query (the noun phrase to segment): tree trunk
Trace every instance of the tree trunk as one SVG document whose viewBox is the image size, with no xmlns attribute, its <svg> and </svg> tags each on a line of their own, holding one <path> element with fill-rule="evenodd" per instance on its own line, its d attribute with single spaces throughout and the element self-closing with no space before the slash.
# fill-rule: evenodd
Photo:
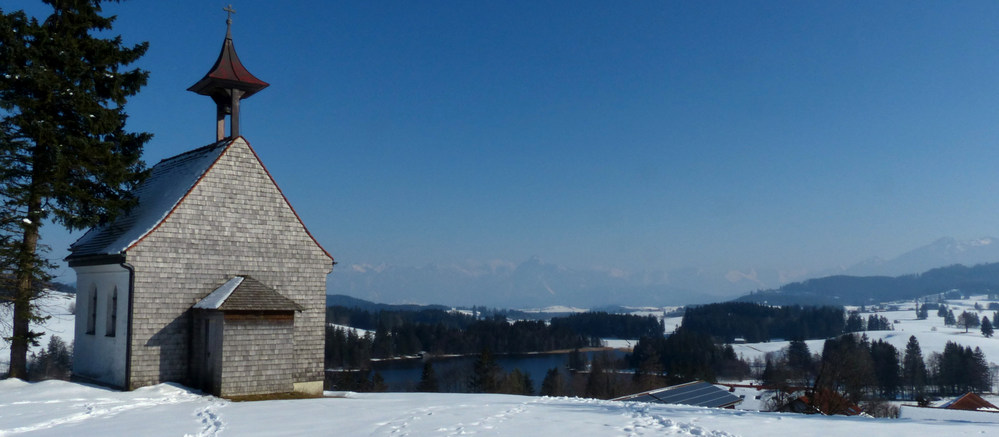
<svg viewBox="0 0 999 437">
<path fill-rule="evenodd" d="M 29 346 L 36 336 L 30 330 L 30 321 L 34 318 L 32 304 L 35 293 L 33 286 L 35 271 L 38 267 L 36 261 L 36 253 L 40 227 L 41 199 L 37 194 L 37 190 L 32 185 L 28 211 L 28 217 L 31 223 L 25 223 L 23 237 L 17 256 L 16 285 L 13 302 L 14 306 L 11 344 L 9 377 L 27 380 L 27 355 Z"/>
</svg>

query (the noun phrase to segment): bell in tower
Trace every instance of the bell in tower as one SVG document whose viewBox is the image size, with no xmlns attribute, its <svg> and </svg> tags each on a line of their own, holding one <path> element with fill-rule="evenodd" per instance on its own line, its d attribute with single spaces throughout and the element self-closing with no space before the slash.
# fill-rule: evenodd
<svg viewBox="0 0 999 437">
<path fill-rule="evenodd" d="M 227 31 L 220 55 L 211 69 L 205 76 L 187 90 L 203 95 L 210 96 L 217 105 L 216 141 L 226 138 L 224 124 L 225 115 L 230 115 L 230 133 L 227 137 L 234 138 L 239 137 L 239 104 L 241 100 L 251 96 L 269 85 L 254 76 L 243 66 L 235 51 L 231 33 L 231 14 L 235 12 L 230 5 L 223 10 L 227 12 Z"/>
</svg>

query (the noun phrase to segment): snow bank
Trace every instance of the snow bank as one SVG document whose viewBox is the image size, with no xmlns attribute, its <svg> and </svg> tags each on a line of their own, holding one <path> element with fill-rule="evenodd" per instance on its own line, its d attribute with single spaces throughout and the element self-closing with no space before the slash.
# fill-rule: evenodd
<svg viewBox="0 0 999 437">
<path fill-rule="evenodd" d="M 903 405 L 900 409 L 900 418 L 907 419 L 930 420 L 955 421 L 960 421 L 984 423 L 999 424 L 999 413 L 995 412 L 956 410 L 941 409 L 939 408 L 927 408 L 915 406 Z"/>
<path fill-rule="evenodd" d="M 706 408 L 579 399 L 473 394 L 384 393 L 376 394 L 340 393 L 334 398 L 233 403 L 166 383 L 129 392 L 118 392 L 87 385 L 57 381 L 30 384 L 15 380 L 0 381 L 0 436 L 95 436 L 118 435 L 170 436 L 293 436 L 297 435 L 402 436 L 479 434 L 501 436 L 514 435 L 535 436 L 559 435 L 706 436 L 760 436 L 817 434 L 829 436 L 888 435 L 928 437 L 994 434 L 999 432 L 999 424 L 910 419 L 901 420 L 811 416 L 710 409 Z"/>
</svg>

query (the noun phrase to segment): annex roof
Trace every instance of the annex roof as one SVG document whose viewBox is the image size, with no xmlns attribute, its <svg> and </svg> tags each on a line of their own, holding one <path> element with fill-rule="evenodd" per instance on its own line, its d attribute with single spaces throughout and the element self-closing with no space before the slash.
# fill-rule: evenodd
<svg viewBox="0 0 999 437">
<path fill-rule="evenodd" d="M 695 381 L 663 388 L 612 399 L 618 401 L 645 402 L 687 405 L 720 408 L 730 407 L 742 402 L 740 398 L 725 390 L 703 381 Z"/>
<path fill-rule="evenodd" d="M 201 309 L 227 311 L 303 311 L 302 307 L 293 301 L 255 279 L 249 276 L 236 276 L 220 286 L 192 307 L 196 309 Z"/>
<path fill-rule="evenodd" d="M 134 191 L 139 203 L 127 213 L 118 217 L 110 223 L 92 228 L 70 246 L 70 253 L 67 260 L 92 255 L 113 255 L 122 253 L 155 228 L 180 202 L 221 155 L 233 140 L 227 139 L 162 160 L 151 168 L 148 178 Z"/>
</svg>

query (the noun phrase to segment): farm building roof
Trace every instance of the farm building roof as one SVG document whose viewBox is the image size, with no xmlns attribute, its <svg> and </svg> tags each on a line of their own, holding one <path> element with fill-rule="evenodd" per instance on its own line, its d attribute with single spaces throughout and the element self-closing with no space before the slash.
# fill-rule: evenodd
<svg viewBox="0 0 999 437">
<path fill-rule="evenodd" d="M 725 390 L 703 381 L 695 381 L 687 383 L 653 390 L 617 398 L 612 400 L 638 402 L 648 402 L 668 404 L 675 404 L 721 408 L 732 407 L 743 400 Z"/>
</svg>

